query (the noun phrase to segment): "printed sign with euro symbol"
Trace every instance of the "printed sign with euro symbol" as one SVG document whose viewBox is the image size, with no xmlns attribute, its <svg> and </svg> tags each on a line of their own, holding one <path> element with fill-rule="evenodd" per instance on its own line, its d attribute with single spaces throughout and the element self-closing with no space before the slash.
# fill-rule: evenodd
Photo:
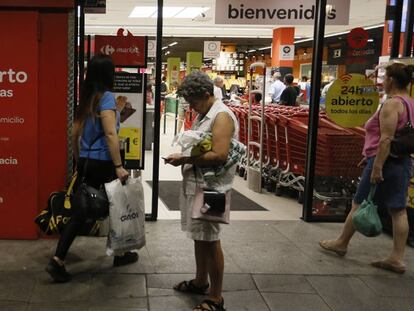
<svg viewBox="0 0 414 311">
<path fill-rule="evenodd" d="M 326 99 L 326 111 L 330 119 L 339 125 L 345 127 L 350 128 L 364 125 L 375 112 L 377 111 L 379 103 L 379 94 L 377 89 L 372 80 L 361 74 L 347 74 L 334 81 L 327 94 Z"/>
</svg>

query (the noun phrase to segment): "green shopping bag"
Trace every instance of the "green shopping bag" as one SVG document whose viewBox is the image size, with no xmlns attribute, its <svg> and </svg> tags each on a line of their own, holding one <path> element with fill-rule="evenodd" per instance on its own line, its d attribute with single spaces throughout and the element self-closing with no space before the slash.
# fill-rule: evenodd
<svg viewBox="0 0 414 311">
<path fill-rule="evenodd" d="M 367 199 L 363 201 L 359 208 L 355 211 L 352 217 L 353 224 L 356 230 L 362 234 L 368 237 L 374 237 L 380 235 L 382 232 L 382 224 L 377 210 L 377 206 L 374 204 L 373 199 L 375 192 L 376 187 L 374 184 L 371 189 Z"/>
</svg>

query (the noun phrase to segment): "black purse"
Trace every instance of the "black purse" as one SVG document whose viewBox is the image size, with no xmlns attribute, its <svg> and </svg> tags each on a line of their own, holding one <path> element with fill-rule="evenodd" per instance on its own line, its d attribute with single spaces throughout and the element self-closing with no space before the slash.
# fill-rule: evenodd
<svg viewBox="0 0 414 311">
<path fill-rule="evenodd" d="M 411 120 L 411 113 L 409 105 L 402 97 L 400 97 L 405 105 L 407 110 L 408 121 L 404 127 L 400 130 L 396 131 L 396 132 L 390 146 L 390 156 L 396 158 L 405 157 L 403 156 L 408 156 L 414 153 L 414 129 Z"/>
<path fill-rule="evenodd" d="M 217 213 L 221 214 L 225 212 L 226 199 L 226 195 L 213 189 L 203 189 L 204 197 L 204 204 L 209 207 L 208 211 L 210 212 Z"/>
<path fill-rule="evenodd" d="M 85 183 L 86 176 L 88 163 L 89 159 L 89 153 L 84 165 L 83 170 L 83 174 L 82 179 L 80 184 L 77 188 L 74 194 L 72 199 L 72 203 L 76 210 L 83 216 L 88 219 L 95 220 L 100 220 L 106 218 L 109 214 L 109 202 L 106 193 L 104 189 L 97 189 Z M 104 135 L 98 135 L 92 142 L 89 146 L 89 152 L 94 143 Z"/>
</svg>

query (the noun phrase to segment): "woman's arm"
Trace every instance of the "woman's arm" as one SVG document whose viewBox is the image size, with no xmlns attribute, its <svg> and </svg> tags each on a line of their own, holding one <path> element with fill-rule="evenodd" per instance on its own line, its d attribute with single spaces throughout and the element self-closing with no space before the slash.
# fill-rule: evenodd
<svg viewBox="0 0 414 311">
<path fill-rule="evenodd" d="M 380 112 L 379 118 L 380 126 L 380 131 L 381 135 L 379 147 L 373 164 L 373 168 L 371 176 L 371 183 L 378 183 L 383 181 L 382 170 L 383 166 L 389 155 L 390 151 L 390 144 L 395 134 L 398 124 L 399 114 L 403 112 L 403 107 L 400 101 L 394 99 L 390 99 L 383 106 Z"/>
<path fill-rule="evenodd" d="M 176 166 L 184 164 L 193 164 L 201 167 L 216 166 L 224 164 L 227 160 L 229 152 L 231 140 L 234 132 L 234 122 L 228 113 L 223 112 L 218 114 L 212 128 L 212 150 L 203 154 L 198 157 L 186 157 L 179 154 L 172 154 L 166 159 L 166 163 Z"/>
<path fill-rule="evenodd" d="M 104 110 L 100 112 L 101 121 L 105 136 L 113 163 L 116 168 L 116 172 L 117 176 L 121 181 L 125 181 L 128 177 L 128 172 L 123 168 L 122 163 L 119 146 L 119 140 L 116 129 L 116 115 L 115 111 L 111 110 Z"/>
</svg>

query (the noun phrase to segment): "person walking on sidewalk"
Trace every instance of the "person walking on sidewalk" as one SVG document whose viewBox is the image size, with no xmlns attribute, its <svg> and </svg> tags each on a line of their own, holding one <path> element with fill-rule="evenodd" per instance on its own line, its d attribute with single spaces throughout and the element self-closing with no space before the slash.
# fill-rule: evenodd
<svg viewBox="0 0 414 311">
<path fill-rule="evenodd" d="M 74 155 L 77 162 L 77 168 L 78 176 L 74 191 L 75 191 L 84 177 L 86 184 L 97 189 L 101 188 L 104 184 L 118 178 L 122 181 L 127 181 L 129 173 L 123 168 L 121 159 L 118 134 L 120 119 L 119 113 L 117 112 L 115 99 L 111 91 L 114 80 L 114 66 L 110 56 L 98 55 L 91 60 L 88 66 L 86 77 L 81 91 L 80 102 L 76 116 L 73 134 Z M 85 215 L 73 205 L 71 218 L 65 227 L 58 242 L 55 254 L 50 260 L 46 268 L 46 270 L 55 282 L 69 282 L 72 276 L 66 271 L 64 263 L 69 248 L 87 220 Z M 133 252 L 127 252 L 122 255 L 114 257 L 114 267 L 138 261 L 138 254 Z M 83 177 L 86 158 L 87 162 L 86 176 Z"/>
<path fill-rule="evenodd" d="M 364 158 L 360 164 L 365 166 L 353 203 L 352 207 L 341 233 L 337 239 L 320 241 L 320 247 L 344 257 L 347 252 L 348 246 L 355 232 L 352 220 L 352 216 L 359 206 L 368 196 L 372 184 L 377 184 L 374 201 L 380 208 L 387 209 L 392 219 L 393 231 L 393 248 L 389 256 L 382 260 L 372 262 L 372 266 L 402 274 L 406 269 L 404 264 L 405 250 L 409 230 L 406 207 L 407 203 L 407 191 L 411 175 L 412 159 L 408 156 L 397 158 L 390 156 L 390 143 L 396 132 L 404 127 L 409 120 L 414 120 L 414 100 L 409 97 L 407 87 L 411 81 L 414 70 L 414 66 L 409 66 L 399 63 L 395 63 L 386 67 L 386 72 L 384 82 L 384 87 L 388 98 L 379 111 L 372 116 L 365 126 L 366 132 L 365 143 L 363 151 Z"/>
<path fill-rule="evenodd" d="M 192 130 L 208 132 L 212 134 L 212 150 L 197 157 L 187 157 L 181 154 L 172 154 L 165 159 L 166 163 L 175 166 L 182 166 L 183 182 L 183 195 L 185 203 L 181 205 L 181 213 L 182 229 L 194 242 L 196 269 L 196 276 L 193 280 L 181 282 L 173 288 L 177 291 L 196 294 L 209 294 L 208 298 L 195 307 L 193 311 L 225 311 L 222 293 L 222 288 L 224 268 L 224 259 L 220 239 L 220 224 L 207 221 L 195 220 L 191 218 L 193 201 L 195 197 L 196 186 L 206 183 L 208 187 L 221 192 L 229 191 L 232 187 L 236 167 L 233 165 L 211 183 L 207 182 L 203 179 L 200 167 L 219 167 L 227 161 L 232 138 L 238 139 L 238 125 L 236 117 L 222 101 L 214 96 L 214 86 L 212 80 L 205 74 L 201 72 L 196 72 L 187 76 L 179 89 L 179 93 L 199 115 L 194 124 Z M 210 277 L 211 286 L 207 282 Z"/>
</svg>

